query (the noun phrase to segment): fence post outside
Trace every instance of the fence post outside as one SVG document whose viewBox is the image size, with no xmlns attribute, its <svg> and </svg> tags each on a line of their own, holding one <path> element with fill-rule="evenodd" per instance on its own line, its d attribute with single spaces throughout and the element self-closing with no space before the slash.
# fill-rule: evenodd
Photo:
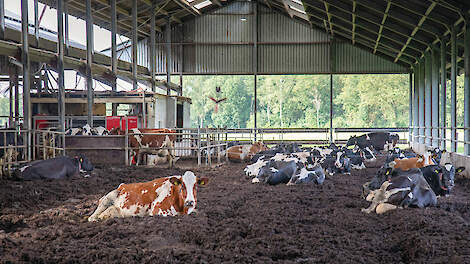
<svg viewBox="0 0 470 264">
<path fill-rule="evenodd" d="M 197 151 L 198 167 L 202 166 L 201 165 L 201 148 L 200 150 L 201 142 L 201 138 L 200 129 L 198 126 L 197 133 Z"/>
<path fill-rule="evenodd" d="M 125 165 L 128 166 L 129 164 L 128 143 L 129 139 L 128 138 L 127 120 L 126 119 L 126 124 L 125 133 L 124 138 L 125 136 L 125 143 L 124 141 L 125 145 L 124 148 L 125 152 L 124 150 L 125 158 Z"/>
</svg>

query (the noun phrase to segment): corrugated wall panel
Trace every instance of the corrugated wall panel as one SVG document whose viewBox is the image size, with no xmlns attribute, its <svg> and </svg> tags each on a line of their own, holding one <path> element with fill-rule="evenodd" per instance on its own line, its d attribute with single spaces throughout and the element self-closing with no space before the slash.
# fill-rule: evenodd
<svg viewBox="0 0 470 264">
<path fill-rule="evenodd" d="M 266 8 L 259 8 L 259 19 L 258 42 L 319 42 L 323 41 L 324 42 L 329 41 L 329 36 L 325 32 L 311 28 L 287 17 L 278 13 L 274 13 Z"/>
<path fill-rule="evenodd" d="M 330 71 L 329 61 L 329 44 L 325 43 L 326 44 L 292 45 L 263 45 L 258 48 L 258 71 L 260 74 L 279 73 L 326 73 Z"/>
<path fill-rule="evenodd" d="M 367 51 L 363 50 L 348 43 L 334 43 L 335 61 L 335 72 L 342 73 L 405 73 L 409 72 L 409 70 L 384 58 L 375 55 Z"/>
<path fill-rule="evenodd" d="M 212 13 L 198 17 L 172 29 L 172 42 L 185 42 L 182 55 L 179 45 L 172 45 L 172 72 L 177 73 L 184 70 L 183 74 L 246 74 L 252 71 L 252 55 L 253 29 L 252 2 L 235 2 Z M 298 22 L 260 5 L 258 9 L 259 16 L 258 27 L 258 73 L 263 74 L 310 74 L 331 72 L 330 63 L 330 51 L 329 36 L 324 32 Z M 349 43 L 336 42 L 334 47 L 336 73 L 404 73 L 410 70 L 388 60 L 353 46 Z M 164 45 L 156 45 L 157 73 L 162 74 L 166 73 L 166 54 Z M 148 66 L 148 46 L 147 41 L 142 41 L 139 45 L 139 64 Z M 121 59 L 130 61 L 131 51 L 129 47 L 125 52 L 120 51 Z M 157 43 L 164 43 L 163 34 L 159 33 L 157 37 Z M 183 58 L 183 66 L 181 70 L 181 62 Z M 246 22 L 240 19 L 246 17 Z"/>
</svg>

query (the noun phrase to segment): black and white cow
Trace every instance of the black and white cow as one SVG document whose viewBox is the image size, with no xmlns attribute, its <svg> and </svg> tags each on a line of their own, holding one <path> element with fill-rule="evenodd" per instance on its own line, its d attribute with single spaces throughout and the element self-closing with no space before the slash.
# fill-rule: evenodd
<svg viewBox="0 0 470 264">
<path fill-rule="evenodd" d="M 427 181 L 431 187 L 438 196 L 442 196 L 450 194 L 451 191 L 454 186 L 456 173 L 460 173 L 464 171 L 466 167 L 460 167 L 456 169 L 452 164 L 448 163 L 443 166 L 441 165 L 432 165 L 421 168 L 424 177 Z"/>
<path fill-rule="evenodd" d="M 350 146 L 355 145 L 359 146 L 361 149 L 365 149 L 367 147 L 373 147 L 377 151 L 385 150 L 389 150 L 393 148 L 398 142 L 399 138 L 398 134 L 394 133 L 386 132 L 374 132 L 366 134 L 359 136 L 353 136 L 348 139 L 346 146 Z"/>
<path fill-rule="evenodd" d="M 330 155 L 322 159 L 321 159 L 320 163 L 323 169 L 331 176 L 335 174 L 348 173 L 350 173 L 351 169 L 350 157 L 347 157 L 346 153 L 341 151 L 336 151 L 331 153 L 334 155 Z"/>
<path fill-rule="evenodd" d="M 52 159 L 36 161 L 33 162 L 28 165 L 21 167 L 17 172 L 17 178 L 25 180 L 46 179 L 60 179 L 77 175 L 81 172 L 88 172 L 93 170 L 94 168 L 91 162 L 83 155 L 80 155 L 72 158 L 67 156 L 57 157 Z"/>
<path fill-rule="evenodd" d="M 65 133 L 67 135 L 73 135 L 71 136 L 80 135 L 89 135 L 87 136 L 94 135 L 109 135 L 109 131 L 105 128 L 101 126 L 91 128 L 87 123 L 85 126 L 77 128 L 72 128 L 68 129 Z"/>
<path fill-rule="evenodd" d="M 393 209 L 407 207 L 417 207 L 421 208 L 431 206 L 435 206 L 437 203 L 437 197 L 433 190 L 428 183 L 419 169 L 413 169 L 406 172 L 395 172 L 398 174 L 381 184 L 380 188 L 369 192 L 366 198 L 367 201 L 371 202 L 370 207 L 362 209 L 362 212 L 368 213 L 375 212 L 381 214 Z M 387 168 L 388 172 L 391 168 Z"/>
<path fill-rule="evenodd" d="M 325 179 L 323 170 L 321 167 L 315 164 L 314 157 L 311 157 L 309 152 L 295 152 L 297 153 L 285 154 L 278 153 L 273 157 L 260 157 L 255 164 L 248 165 L 245 169 L 245 173 L 249 176 L 254 177 L 251 183 L 257 183 L 261 182 L 270 184 L 271 185 L 275 185 L 283 183 L 291 185 L 294 184 L 311 183 L 322 184 Z"/>
</svg>

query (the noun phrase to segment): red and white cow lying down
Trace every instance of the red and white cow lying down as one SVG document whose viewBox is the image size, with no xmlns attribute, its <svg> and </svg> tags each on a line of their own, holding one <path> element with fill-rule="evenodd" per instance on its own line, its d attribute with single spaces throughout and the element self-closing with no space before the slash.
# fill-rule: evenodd
<svg viewBox="0 0 470 264">
<path fill-rule="evenodd" d="M 132 157 L 136 157 L 135 161 L 137 165 L 141 164 L 143 159 L 143 155 L 146 155 L 147 159 L 147 165 L 154 165 L 168 162 L 170 167 L 179 159 L 174 156 L 174 143 L 177 135 L 149 135 L 145 133 L 176 133 L 176 131 L 168 129 L 150 129 L 136 128 L 128 131 L 134 135 L 129 137 L 129 144 L 132 149 L 133 147 L 133 153 L 131 156 L 130 162 L 132 162 Z M 125 132 L 119 128 L 115 128 L 110 131 L 110 135 L 124 135 Z"/>
<path fill-rule="evenodd" d="M 151 181 L 140 183 L 122 184 L 116 189 L 110 192 L 99 200 L 98 206 L 94 213 L 87 220 L 91 222 L 115 217 L 150 216 L 158 215 L 167 216 L 174 216 L 182 214 L 189 214 L 194 211 L 197 204 L 197 185 L 204 185 L 208 183 L 208 178 L 197 178 L 192 171 L 187 171 L 181 176 L 173 176 L 155 179 Z"/>
<path fill-rule="evenodd" d="M 254 155 L 261 151 L 264 151 L 269 149 L 261 142 L 256 142 L 252 144 L 243 145 L 239 145 L 233 146 L 227 149 L 227 151 L 228 159 L 232 161 L 238 161 L 238 162 L 250 160 Z"/>
</svg>

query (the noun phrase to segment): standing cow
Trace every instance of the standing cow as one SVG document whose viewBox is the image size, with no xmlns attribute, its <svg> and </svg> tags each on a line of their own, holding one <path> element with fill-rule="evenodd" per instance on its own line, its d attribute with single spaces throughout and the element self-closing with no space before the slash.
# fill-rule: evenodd
<svg viewBox="0 0 470 264">
<path fill-rule="evenodd" d="M 229 160 L 238 162 L 250 160 L 253 156 L 259 152 L 268 150 L 268 148 L 261 142 L 256 142 L 252 144 L 243 145 L 239 145 L 233 146 L 227 149 L 227 155 Z"/>
<path fill-rule="evenodd" d="M 374 132 L 366 134 L 359 136 L 354 136 L 350 137 L 345 146 L 350 146 L 355 145 L 359 146 L 361 149 L 365 149 L 367 147 L 372 147 L 377 151 L 393 149 L 398 142 L 399 138 L 398 134 L 394 133 L 386 132 Z"/>
</svg>

